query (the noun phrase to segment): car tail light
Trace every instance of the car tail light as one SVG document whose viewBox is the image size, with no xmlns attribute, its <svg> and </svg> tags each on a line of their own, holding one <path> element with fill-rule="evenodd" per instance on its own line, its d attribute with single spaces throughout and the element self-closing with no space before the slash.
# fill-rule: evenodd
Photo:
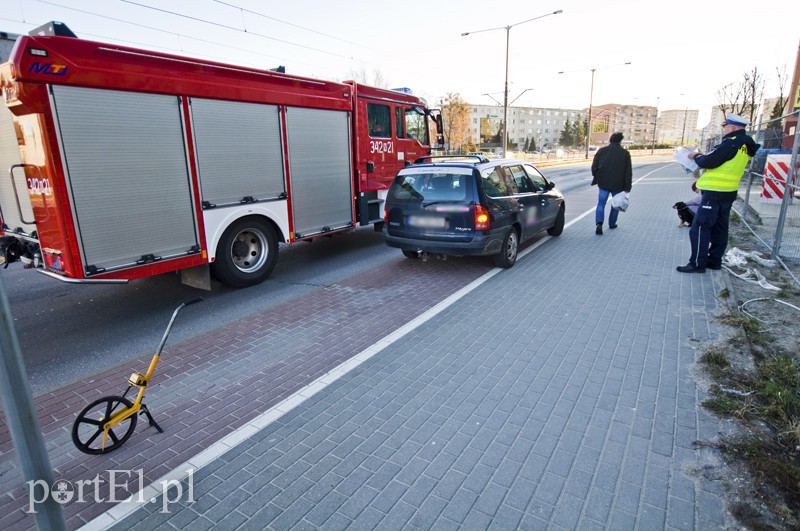
<svg viewBox="0 0 800 531">
<path fill-rule="evenodd" d="M 384 222 L 388 222 L 388 212 L 386 208 L 384 208 L 383 211 L 383 218 Z"/>
<path fill-rule="evenodd" d="M 481 205 L 474 205 L 474 218 L 475 230 L 488 230 L 490 225 L 489 220 L 489 214 L 487 209 Z"/>
</svg>

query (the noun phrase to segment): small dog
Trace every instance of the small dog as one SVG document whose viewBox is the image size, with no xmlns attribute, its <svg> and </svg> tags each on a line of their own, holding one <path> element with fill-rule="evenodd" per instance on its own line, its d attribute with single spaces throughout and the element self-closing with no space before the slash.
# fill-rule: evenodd
<svg viewBox="0 0 800 531">
<path fill-rule="evenodd" d="M 672 208 L 676 209 L 678 215 L 680 219 L 679 227 L 686 226 L 691 226 L 694 218 L 694 214 L 684 202 L 679 201 L 674 204 Z"/>
</svg>

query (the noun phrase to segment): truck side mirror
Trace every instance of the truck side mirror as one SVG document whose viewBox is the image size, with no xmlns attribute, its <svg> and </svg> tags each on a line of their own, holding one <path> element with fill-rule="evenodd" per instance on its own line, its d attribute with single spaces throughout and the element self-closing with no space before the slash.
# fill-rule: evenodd
<svg viewBox="0 0 800 531">
<path fill-rule="evenodd" d="M 444 145 L 443 122 L 441 113 L 438 113 L 435 118 L 437 133 L 437 144 L 434 149 L 444 149 Z"/>
</svg>

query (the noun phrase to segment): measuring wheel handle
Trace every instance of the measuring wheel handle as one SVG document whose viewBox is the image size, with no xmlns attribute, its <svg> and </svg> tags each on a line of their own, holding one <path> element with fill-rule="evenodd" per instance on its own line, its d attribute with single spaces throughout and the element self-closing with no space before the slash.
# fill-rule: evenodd
<svg viewBox="0 0 800 531">
<path fill-rule="evenodd" d="M 150 424 L 160 433 L 164 431 L 155 420 L 147 407 L 143 402 L 145 390 L 149 385 L 164 346 L 177 315 L 183 307 L 203 301 L 202 296 L 178 305 L 173 313 L 163 337 L 146 373 L 133 372 L 128 379 L 129 388 L 122 396 L 109 396 L 97 399 L 84 408 L 77 416 L 72 429 L 72 441 L 79 450 L 88 454 L 100 454 L 109 452 L 119 447 L 133 434 L 139 415 L 145 414 Z M 133 403 L 125 396 L 132 387 L 138 387 L 138 393 Z"/>
</svg>

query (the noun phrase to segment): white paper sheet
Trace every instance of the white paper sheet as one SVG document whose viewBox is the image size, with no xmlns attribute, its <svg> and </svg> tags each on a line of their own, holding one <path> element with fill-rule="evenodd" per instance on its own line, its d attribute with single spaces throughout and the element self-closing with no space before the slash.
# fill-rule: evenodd
<svg viewBox="0 0 800 531">
<path fill-rule="evenodd" d="M 683 165 L 687 172 L 693 172 L 699 169 L 699 166 L 693 161 L 695 160 L 689 158 L 688 154 L 695 150 L 694 148 L 684 147 L 679 147 L 675 154 L 675 159 Z"/>
</svg>

